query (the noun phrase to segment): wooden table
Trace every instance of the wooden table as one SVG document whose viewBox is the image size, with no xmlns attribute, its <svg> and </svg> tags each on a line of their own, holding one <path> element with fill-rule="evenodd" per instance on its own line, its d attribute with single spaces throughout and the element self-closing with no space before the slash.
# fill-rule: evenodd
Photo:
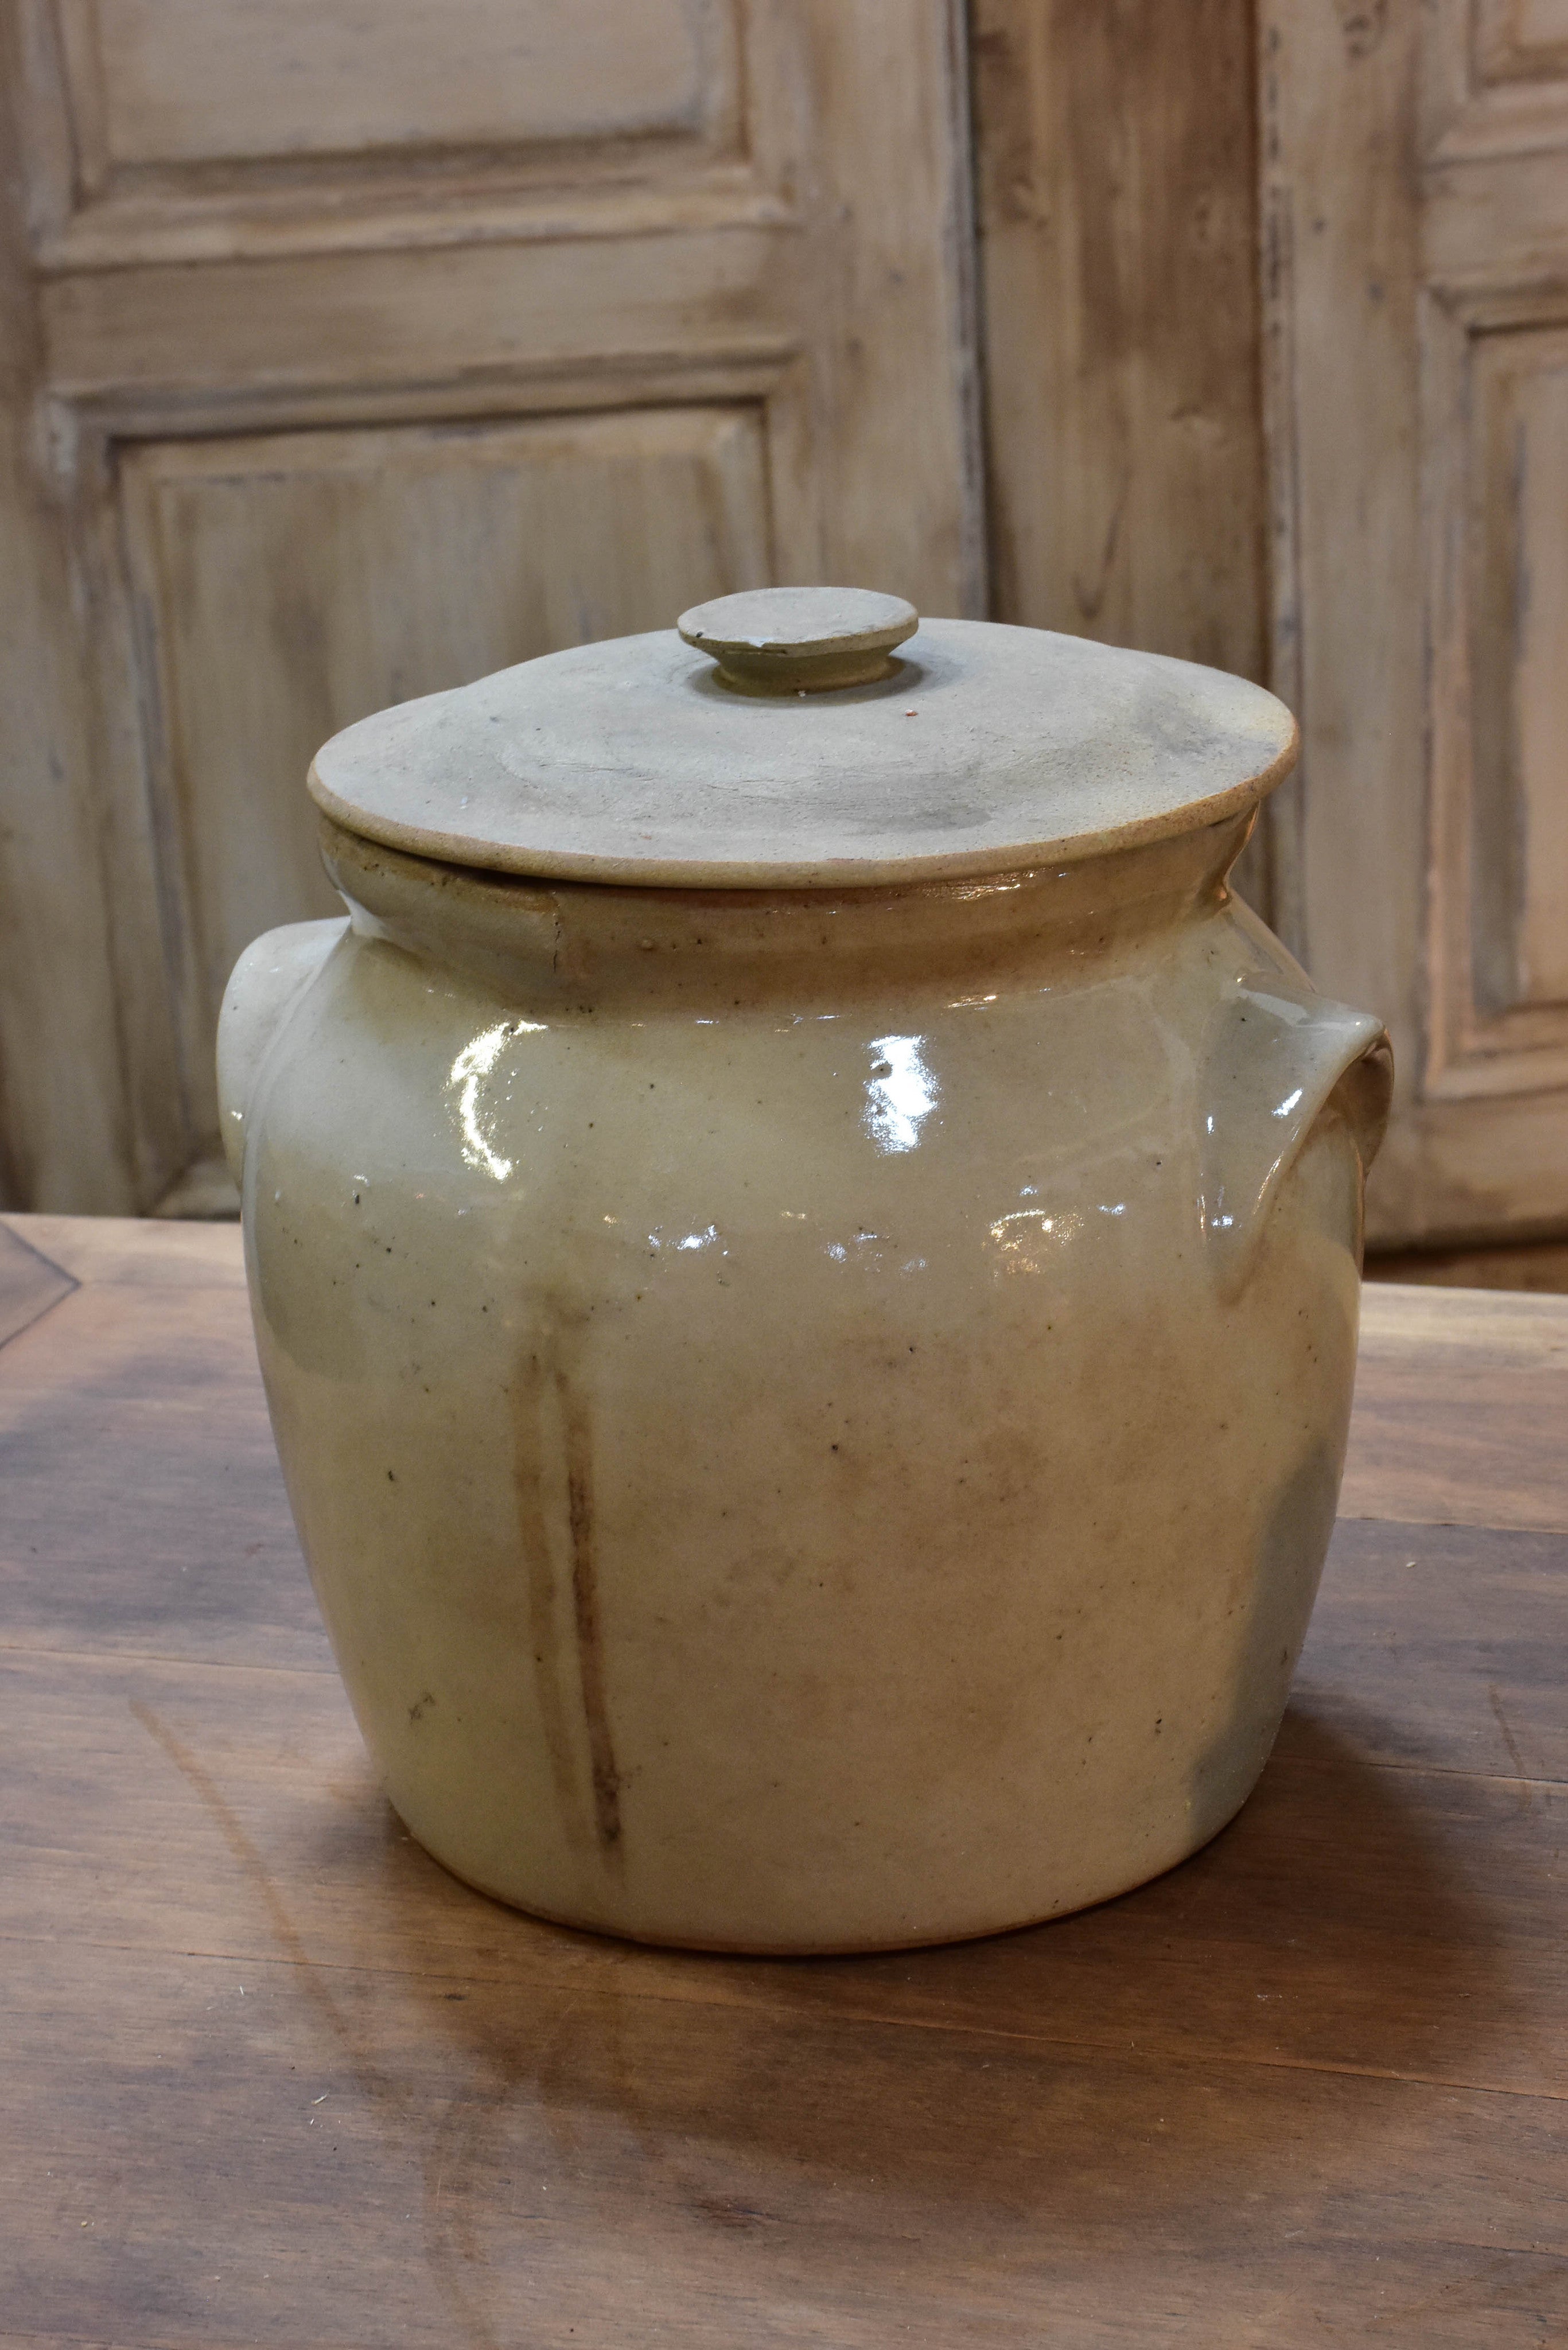
<svg viewBox="0 0 1568 2350">
<path fill-rule="evenodd" d="M 1343 1519 L 1289 1717 L 1261 1788 L 1237 1823 L 1185 1868 L 1097 1911 L 988 1944 L 867 1960 L 745 1962 L 644 1951 L 535 1924 L 462 1889 L 411 1845 L 377 1792 L 327 1655 L 291 1530 L 263 1406 L 234 1230 L 14 1217 L 0 1235 L 0 1425 L 4 1430 L 4 2127 L 0 2134 L 0 2344 L 393 2350 L 628 2350 L 628 2345 L 1568 2345 L 1568 1299 L 1393 1288 L 1371 1292 Z"/>
</svg>

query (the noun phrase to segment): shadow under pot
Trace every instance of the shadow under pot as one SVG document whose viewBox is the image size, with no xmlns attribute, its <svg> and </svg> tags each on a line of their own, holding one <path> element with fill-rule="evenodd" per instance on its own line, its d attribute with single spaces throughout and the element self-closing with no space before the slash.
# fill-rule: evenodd
<svg viewBox="0 0 1568 2350">
<path fill-rule="evenodd" d="M 784 588 L 721 600 L 667 631 L 560 652 L 363 721 L 325 746 L 312 772 L 327 865 L 348 913 L 258 940 L 232 977 L 218 1049 L 266 1391 L 302 1543 L 353 1708 L 400 1815 L 442 1864 L 485 1892 L 548 1918 L 658 1942 L 775 1953 L 871 1950 L 992 1933 L 1103 1900 L 1181 1861 L 1247 1799 L 1275 1738 L 1334 1521 L 1355 1357 L 1364 1178 L 1387 1112 L 1389 1050 L 1376 1018 L 1325 1001 L 1226 884 L 1262 801 L 1294 761 L 1293 720 L 1260 688 L 1212 671 L 1040 631 L 917 617 L 895 598 Z"/>
</svg>

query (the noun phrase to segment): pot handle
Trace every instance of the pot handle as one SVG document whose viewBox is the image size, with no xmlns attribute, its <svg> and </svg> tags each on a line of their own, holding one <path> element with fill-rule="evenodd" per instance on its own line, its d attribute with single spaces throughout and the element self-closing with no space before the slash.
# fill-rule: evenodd
<svg viewBox="0 0 1568 2350">
<path fill-rule="evenodd" d="M 1376 1016 L 1294 990 L 1283 972 L 1245 983 L 1220 1007 L 1211 1023 L 1202 1056 L 1199 1108 L 1203 1122 L 1201 1222 L 1212 1273 L 1222 1295 L 1234 1296 L 1244 1286 L 1266 1218 L 1281 1182 L 1323 1111 L 1332 1103 L 1343 1112 L 1355 1138 L 1364 1175 L 1373 1162 L 1386 1128 L 1393 1080 L 1392 1051 L 1386 1031 Z"/>
<path fill-rule="evenodd" d="M 255 1077 L 266 1051 L 294 1005 L 348 928 L 347 916 L 286 925 L 262 935 L 244 950 L 235 965 L 225 988 L 217 1036 L 217 1072 L 221 1128 L 225 1155 L 236 1184 L 242 1183 L 247 1115 Z"/>
</svg>

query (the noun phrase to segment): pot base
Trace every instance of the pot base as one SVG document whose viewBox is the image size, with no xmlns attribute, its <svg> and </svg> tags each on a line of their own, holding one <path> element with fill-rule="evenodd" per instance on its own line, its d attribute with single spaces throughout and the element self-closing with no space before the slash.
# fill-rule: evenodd
<svg viewBox="0 0 1568 2350">
<path fill-rule="evenodd" d="M 520 1916 L 558 1928 L 645 1949 L 784 1960 L 874 1956 L 950 1947 L 1032 1930 L 1106 1905 L 1154 1882 L 1195 1857 L 1231 1825 L 1256 1791 L 1256 1780 L 1231 1811 L 1176 1857 L 1067 1906 L 982 1926 L 891 1939 L 805 1941 L 784 1943 L 666 1933 L 653 1934 L 561 1913 L 519 1900 L 465 1874 L 447 1862 L 391 1807 L 410 1838 L 456 1883 Z"/>
</svg>

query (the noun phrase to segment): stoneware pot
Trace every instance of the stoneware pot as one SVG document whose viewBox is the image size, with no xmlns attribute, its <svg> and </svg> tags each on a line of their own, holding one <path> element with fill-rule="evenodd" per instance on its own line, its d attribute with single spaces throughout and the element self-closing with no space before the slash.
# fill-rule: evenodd
<svg viewBox="0 0 1568 2350">
<path fill-rule="evenodd" d="M 218 1051 L 263 1370 L 298 1530 L 348 1694 L 398 1813 L 430 1852 L 472 1886 L 548 1918 L 665 1943 L 778 1952 L 867 1950 L 985 1934 L 1099 1902 L 1178 1863 L 1227 1823 L 1252 1789 L 1276 1733 L 1334 1521 L 1355 1357 L 1364 1174 L 1386 1118 L 1390 1056 L 1377 1019 L 1324 1001 L 1225 879 L 1296 745 L 1290 714 L 1261 689 L 1215 671 L 1026 629 L 917 618 L 894 598 L 787 588 L 722 599 L 666 631 L 557 653 L 349 727 L 313 768 L 327 862 L 348 918 L 275 931 L 246 951 L 230 985 Z"/>
</svg>

